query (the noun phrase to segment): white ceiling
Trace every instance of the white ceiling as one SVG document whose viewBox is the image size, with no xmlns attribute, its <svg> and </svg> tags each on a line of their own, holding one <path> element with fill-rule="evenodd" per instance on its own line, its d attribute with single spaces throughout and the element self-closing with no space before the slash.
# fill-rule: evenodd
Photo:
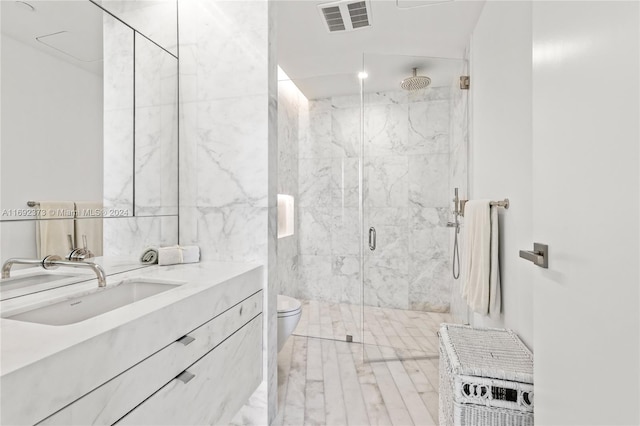
<svg viewBox="0 0 640 426">
<path fill-rule="evenodd" d="M 432 77 L 432 86 L 448 85 L 459 76 L 462 69 L 462 60 L 470 36 L 484 4 L 484 0 L 457 0 L 435 4 L 422 0 L 390 0 L 371 0 L 371 27 L 350 32 L 328 33 L 316 6 L 329 0 L 280 0 L 277 6 L 277 44 L 279 65 L 310 100 L 337 95 L 359 93 L 359 83 L 355 75 L 364 68 L 370 76 L 365 82 L 365 91 L 398 90 L 401 80 L 411 75 L 411 67 L 419 67 L 418 74 Z"/>
<path fill-rule="evenodd" d="M 24 2 L 14 1 L 1 1 L 1 32 L 32 47 L 88 70 L 97 74 L 102 74 L 102 33 L 103 13 L 101 9 L 88 1 L 71 1 L 29 0 L 28 4 L 34 9 L 29 8 Z"/>
</svg>

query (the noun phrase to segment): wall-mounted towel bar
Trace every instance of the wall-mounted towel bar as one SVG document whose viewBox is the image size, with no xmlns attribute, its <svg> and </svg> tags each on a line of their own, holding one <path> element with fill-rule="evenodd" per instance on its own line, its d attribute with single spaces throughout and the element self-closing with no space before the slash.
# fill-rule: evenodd
<svg viewBox="0 0 640 426">
<path fill-rule="evenodd" d="M 491 201 L 489 205 L 494 206 L 502 207 L 506 209 L 508 209 L 510 204 L 510 202 L 508 198 L 503 199 L 505 200 L 499 201 Z M 459 214 L 460 216 L 464 216 L 465 205 L 468 200 L 460 200 Z"/>
</svg>

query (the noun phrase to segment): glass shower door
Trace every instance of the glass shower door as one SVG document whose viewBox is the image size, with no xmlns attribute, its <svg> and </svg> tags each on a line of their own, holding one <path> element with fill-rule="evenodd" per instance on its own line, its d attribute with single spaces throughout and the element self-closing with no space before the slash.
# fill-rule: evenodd
<svg viewBox="0 0 640 426">
<path fill-rule="evenodd" d="M 363 319 L 363 343 L 375 345 L 379 348 L 368 356 L 411 358 L 438 354 L 436 329 L 440 322 L 447 321 L 453 282 L 451 271 L 451 229 L 445 226 L 450 219 L 455 168 L 462 153 L 451 151 L 456 144 L 453 139 L 467 137 L 458 130 L 466 125 L 466 114 L 461 114 L 455 107 L 466 93 L 457 86 L 464 61 L 453 59 L 364 54 L 363 67 L 368 76 L 362 83 L 362 148 Z M 426 88 L 411 90 L 401 89 L 401 80 L 415 76 L 419 77 L 409 81 L 412 88 L 427 81 L 419 76 L 428 76 L 431 82 Z"/>
<path fill-rule="evenodd" d="M 280 159 L 284 174 L 298 178 L 297 185 L 291 181 L 279 183 L 279 191 L 297 191 L 296 198 L 298 246 L 291 244 L 291 257 L 297 268 L 296 285 L 284 286 L 290 294 L 302 302 L 302 315 L 294 334 L 325 339 L 361 341 L 360 210 L 360 84 L 354 74 L 336 74 L 305 79 L 279 80 L 279 144 L 282 148 Z M 296 152 L 297 162 L 284 164 L 290 152 Z M 279 247 L 285 247 L 284 240 Z"/>
</svg>

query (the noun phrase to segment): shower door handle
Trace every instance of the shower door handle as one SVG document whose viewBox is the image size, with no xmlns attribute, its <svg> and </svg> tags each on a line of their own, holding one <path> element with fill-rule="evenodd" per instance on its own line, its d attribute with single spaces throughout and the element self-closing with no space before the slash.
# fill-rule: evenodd
<svg viewBox="0 0 640 426">
<path fill-rule="evenodd" d="M 369 247 L 371 251 L 374 251 L 376 248 L 376 231 L 374 227 L 370 227 L 369 232 Z"/>
</svg>

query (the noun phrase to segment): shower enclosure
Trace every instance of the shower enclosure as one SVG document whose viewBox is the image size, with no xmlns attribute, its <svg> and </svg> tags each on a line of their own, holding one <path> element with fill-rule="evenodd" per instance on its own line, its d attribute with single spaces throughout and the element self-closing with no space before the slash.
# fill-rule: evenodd
<svg viewBox="0 0 640 426">
<path fill-rule="evenodd" d="M 414 356 L 437 353 L 437 337 L 420 333 L 425 324 L 449 319 L 437 313 L 449 312 L 458 292 L 451 271 L 454 230 L 445 226 L 452 218 L 453 187 L 458 187 L 467 194 L 467 91 L 460 89 L 460 77 L 466 74 L 466 60 L 365 53 L 362 70 L 366 78 L 343 75 L 293 81 L 309 99 L 299 103 L 298 112 L 298 231 L 297 286 L 290 295 L 304 300 L 301 322 L 295 333 L 313 337 L 355 341 L 391 349 L 395 356 Z M 414 76 L 414 67 L 416 77 L 427 76 L 431 81 L 425 89 L 405 90 L 400 85 L 403 79 Z M 409 85 L 424 82 L 425 78 L 411 81 Z"/>
</svg>

